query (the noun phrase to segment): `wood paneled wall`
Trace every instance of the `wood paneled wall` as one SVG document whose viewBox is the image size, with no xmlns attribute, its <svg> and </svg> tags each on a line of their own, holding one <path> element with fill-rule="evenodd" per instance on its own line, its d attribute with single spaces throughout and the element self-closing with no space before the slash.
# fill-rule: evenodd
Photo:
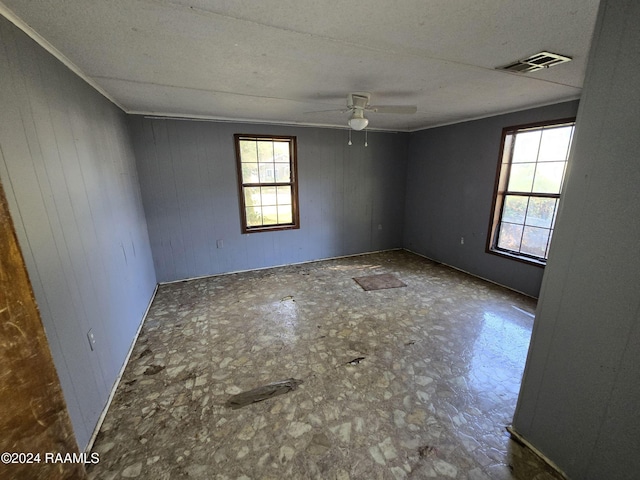
<svg viewBox="0 0 640 480">
<path fill-rule="evenodd" d="M 140 324 L 156 283 L 132 148 L 124 114 L 4 18 L 0 19 L 0 176 L 31 280 L 78 443 L 82 449 L 87 445 Z M 95 349 L 91 350 L 87 337 L 89 329 L 96 335 Z"/>
<path fill-rule="evenodd" d="M 543 283 L 526 367 L 513 425 L 521 435 L 551 459 L 572 479 L 598 480 L 603 479 L 630 480 L 640 478 L 640 240 L 640 7 L 638 0 L 601 0 L 569 162 L 569 168 Z"/>
<path fill-rule="evenodd" d="M 369 133 L 368 147 L 364 148 L 364 132 L 353 132 L 353 146 L 348 146 L 347 130 L 190 121 L 149 119 L 133 115 L 130 120 L 143 199 L 158 280 L 162 282 L 213 274 L 272 266 L 401 247 L 405 189 L 407 134 Z M 299 181 L 300 229 L 259 233 L 241 234 L 234 145 L 234 133 L 254 134 L 293 135 L 297 136 Z M 223 248 L 217 248 L 217 240 L 223 240 Z"/>
<path fill-rule="evenodd" d="M 503 127 L 551 120 L 575 116 L 579 102 L 574 101 L 411 133 L 409 144 L 406 205 L 404 228 L 404 244 L 405 248 L 534 297 L 538 297 L 544 269 L 539 267 L 491 254 L 485 252 L 495 184 L 496 169 L 499 161 L 501 136 Z M 464 244 L 459 240 L 464 236 Z"/>
<path fill-rule="evenodd" d="M 0 478 L 9 480 L 14 479 L 73 480 L 87 478 L 83 463 L 46 463 L 46 453 L 79 453 L 60 386 L 24 262 L 17 241 L 3 190 L 0 184 L 0 364 L 2 368 L 0 375 L 0 452 L 3 456 L 0 466 Z M 7 462 L 6 454 L 31 454 L 29 463 L 17 456 L 14 463 Z"/>
</svg>

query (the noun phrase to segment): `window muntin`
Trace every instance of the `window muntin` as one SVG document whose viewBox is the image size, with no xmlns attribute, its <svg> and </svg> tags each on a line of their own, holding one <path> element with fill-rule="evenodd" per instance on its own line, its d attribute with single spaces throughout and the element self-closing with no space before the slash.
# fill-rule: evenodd
<svg viewBox="0 0 640 480">
<path fill-rule="evenodd" d="M 488 251 L 541 265 L 545 264 L 553 231 L 576 119 L 567 119 L 551 123 L 507 128 L 503 130 L 501 160 L 498 171 L 493 213 L 488 246 Z"/>
<path fill-rule="evenodd" d="M 235 142 L 238 174 L 242 229 L 243 233 L 262 231 L 299 228 L 296 156 L 296 137 L 283 136 L 245 135 L 235 134 Z"/>
</svg>

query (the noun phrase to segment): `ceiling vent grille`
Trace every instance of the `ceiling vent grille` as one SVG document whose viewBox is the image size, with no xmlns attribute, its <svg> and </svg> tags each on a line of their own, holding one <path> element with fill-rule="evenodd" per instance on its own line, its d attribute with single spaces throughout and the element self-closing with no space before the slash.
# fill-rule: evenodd
<svg viewBox="0 0 640 480">
<path fill-rule="evenodd" d="M 544 51 L 527 58 L 505 66 L 499 67 L 497 69 L 521 73 L 531 72 L 546 68 L 573 60 L 569 57 Z"/>
</svg>

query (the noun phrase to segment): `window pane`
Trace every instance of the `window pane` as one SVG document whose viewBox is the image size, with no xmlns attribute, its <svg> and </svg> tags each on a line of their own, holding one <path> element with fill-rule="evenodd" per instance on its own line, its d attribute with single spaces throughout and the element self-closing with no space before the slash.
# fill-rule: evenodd
<svg viewBox="0 0 640 480">
<path fill-rule="evenodd" d="M 539 126 L 509 127 L 505 131 L 500 159 L 492 227 L 489 233 L 490 248 L 495 251 L 503 250 L 524 260 L 534 261 L 534 257 L 541 260 L 545 260 L 554 226 L 563 182 L 566 174 L 567 160 L 574 130 L 575 122 L 567 123 L 548 124 Z"/>
<path fill-rule="evenodd" d="M 274 205 L 271 206 L 263 206 L 262 210 L 263 216 L 263 225 L 274 225 L 278 223 L 277 207 Z"/>
<path fill-rule="evenodd" d="M 262 163 L 263 162 L 273 162 L 273 141 L 257 141 L 258 157 L 258 161 Z"/>
<path fill-rule="evenodd" d="M 540 142 L 541 130 L 536 131 L 517 133 L 516 136 L 512 161 L 514 163 L 531 162 L 535 162 L 537 157 Z"/>
<path fill-rule="evenodd" d="M 273 143 L 274 151 L 274 162 L 285 162 L 288 164 L 290 160 L 289 155 L 289 142 L 279 142 L 277 141 Z"/>
<path fill-rule="evenodd" d="M 527 226 L 525 226 L 522 239 L 521 252 L 524 253 L 542 258 L 544 258 L 547 248 L 547 244 L 549 237 L 550 230 L 542 228 Z"/>
<path fill-rule="evenodd" d="M 525 225 L 550 228 L 552 224 L 552 221 L 554 216 L 557 199 L 553 198 L 540 198 L 532 197 L 529 201 L 529 205 L 527 211 Z"/>
<path fill-rule="evenodd" d="M 241 162 L 250 162 L 257 163 L 257 148 L 256 141 L 250 140 L 240 140 L 240 150 Z"/>
<path fill-rule="evenodd" d="M 246 207 L 246 216 L 247 226 L 251 227 L 256 226 L 262 226 L 262 211 L 261 207 Z"/>
<path fill-rule="evenodd" d="M 272 183 L 275 181 L 274 172 L 274 163 L 259 163 L 259 178 L 261 183 Z"/>
<path fill-rule="evenodd" d="M 533 185 L 533 191 L 540 193 L 554 193 L 559 194 L 560 192 L 564 169 L 567 162 L 561 161 L 563 162 L 553 162 L 539 163 L 536 168 L 535 179 Z"/>
<path fill-rule="evenodd" d="M 525 192 L 529 192 L 531 191 L 535 169 L 535 163 L 526 163 L 524 164 L 513 164 L 511 168 L 508 187 L 508 191 Z"/>
<path fill-rule="evenodd" d="M 276 196 L 276 187 L 261 187 L 262 201 L 262 206 L 271 205 L 277 205 Z"/>
<path fill-rule="evenodd" d="M 289 163 L 275 163 L 275 182 L 282 183 L 286 182 L 288 184 L 291 180 L 291 174 L 290 167 Z"/>
<path fill-rule="evenodd" d="M 527 206 L 528 197 L 507 195 L 506 194 L 503 212 L 502 220 L 506 222 L 523 224 L 524 222 Z"/>
<path fill-rule="evenodd" d="M 242 163 L 242 183 L 255 183 L 259 182 L 258 171 L 258 163 Z"/>
<path fill-rule="evenodd" d="M 244 191 L 245 195 L 245 206 L 249 207 L 250 206 L 260 206 L 261 202 L 260 195 L 260 187 L 245 187 Z"/>
<path fill-rule="evenodd" d="M 277 189 L 277 205 L 291 205 L 291 186 L 278 186 Z"/>
<path fill-rule="evenodd" d="M 234 134 L 240 187 L 240 201 L 244 208 L 242 219 L 242 233 L 268 231 L 283 228 L 288 229 L 299 228 L 299 218 L 297 196 L 296 137 L 291 136 L 271 137 L 264 135 Z"/>
<path fill-rule="evenodd" d="M 573 129 L 573 127 L 571 126 L 548 129 L 543 130 L 538 161 L 542 162 L 551 161 L 563 161 L 567 158 L 569 145 Z"/>
<path fill-rule="evenodd" d="M 292 206 L 290 205 L 280 205 L 277 207 L 278 211 L 278 223 L 292 223 L 293 221 L 292 210 Z"/>
<path fill-rule="evenodd" d="M 503 223 L 500 228 L 498 246 L 500 248 L 511 250 L 516 252 L 520 250 L 520 244 L 522 233 L 523 227 L 522 225 L 518 225 Z"/>
</svg>

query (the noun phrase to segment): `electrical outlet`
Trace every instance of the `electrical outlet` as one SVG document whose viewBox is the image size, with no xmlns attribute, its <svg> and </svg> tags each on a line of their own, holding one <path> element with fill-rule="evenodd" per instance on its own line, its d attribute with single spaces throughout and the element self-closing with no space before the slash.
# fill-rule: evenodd
<svg viewBox="0 0 640 480">
<path fill-rule="evenodd" d="M 219 248 L 219 249 L 223 248 L 224 243 L 222 239 L 218 239 L 216 243 L 217 248 Z"/>
<path fill-rule="evenodd" d="M 87 336 L 91 350 L 93 351 L 95 347 L 96 343 L 96 341 L 94 333 L 93 334 L 92 329 L 91 329 L 87 332 Z"/>
<path fill-rule="evenodd" d="M 464 237 L 460 237 L 460 244 L 463 245 L 464 243 Z"/>
<path fill-rule="evenodd" d="M 382 230 L 382 224 L 378 224 L 378 230 Z"/>
</svg>

